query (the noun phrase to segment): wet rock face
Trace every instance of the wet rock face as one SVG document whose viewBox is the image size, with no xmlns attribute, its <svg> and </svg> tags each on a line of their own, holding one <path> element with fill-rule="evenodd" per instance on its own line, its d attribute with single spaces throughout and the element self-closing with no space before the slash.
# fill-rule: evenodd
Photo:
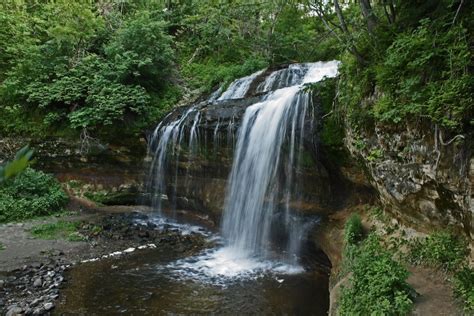
<svg viewBox="0 0 474 316">
<path fill-rule="evenodd" d="M 396 127 L 376 125 L 373 129 L 364 131 L 356 131 L 347 126 L 346 146 L 354 156 L 359 158 L 364 164 L 370 176 L 372 184 L 378 191 L 381 201 L 387 206 L 387 210 L 392 212 L 401 220 L 409 224 L 414 225 L 421 229 L 430 230 L 450 225 L 463 232 L 468 236 L 473 237 L 472 220 L 472 210 L 471 184 L 473 179 L 474 163 L 471 152 L 472 140 L 468 137 L 463 138 L 457 137 L 455 141 L 449 142 L 455 135 L 444 136 L 434 125 L 421 124 Z"/>
</svg>

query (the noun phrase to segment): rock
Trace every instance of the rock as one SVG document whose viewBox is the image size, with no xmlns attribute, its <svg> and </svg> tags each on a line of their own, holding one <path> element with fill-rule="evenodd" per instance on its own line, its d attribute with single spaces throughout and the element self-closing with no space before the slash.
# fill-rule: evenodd
<svg viewBox="0 0 474 316">
<path fill-rule="evenodd" d="M 7 314 L 6 312 L 5 316 L 12 316 L 21 315 L 21 312 L 22 314 L 24 310 L 21 308 L 15 305 L 7 308 Z"/>
<path fill-rule="evenodd" d="M 55 256 L 59 256 L 64 255 L 64 252 L 60 250 L 57 250 L 53 251 L 52 255 Z"/>
<path fill-rule="evenodd" d="M 31 264 L 31 267 L 35 269 L 37 269 L 41 268 L 42 264 L 39 262 L 35 262 Z"/>
<path fill-rule="evenodd" d="M 46 303 L 43 305 L 43 306 L 46 311 L 48 311 L 54 308 L 54 304 L 50 302 Z"/>
<path fill-rule="evenodd" d="M 33 285 L 35 287 L 41 287 L 42 285 L 42 278 L 38 278 L 34 280 Z"/>
<path fill-rule="evenodd" d="M 32 314 L 33 315 L 43 315 L 45 311 L 43 308 L 38 308 L 34 310 Z"/>
<path fill-rule="evenodd" d="M 41 298 L 38 298 L 34 300 L 30 303 L 30 307 L 34 307 L 38 305 L 39 302 L 41 302 Z"/>
<path fill-rule="evenodd" d="M 0 288 L 3 288 L 5 284 L 5 281 L 4 280 L 0 280 Z"/>
</svg>

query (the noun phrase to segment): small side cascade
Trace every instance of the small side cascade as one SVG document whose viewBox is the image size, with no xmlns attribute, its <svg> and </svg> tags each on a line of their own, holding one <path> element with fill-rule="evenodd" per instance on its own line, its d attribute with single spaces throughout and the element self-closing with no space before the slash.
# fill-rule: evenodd
<svg viewBox="0 0 474 316">
<path fill-rule="evenodd" d="M 218 101 L 243 98 L 249 90 L 250 86 L 255 79 L 265 71 L 263 70 L 254 73 L 248 76 L 238 79 L 231 83 L 227 90 L 219 97 L 217 99 Z"/>
<path fill-rule="evenodd" d="M 256 90 L 259 93 L 267 92 L 275 90 L 282 88 L 296 85 L 301 84 L 304 77 L 306 73 L 311 66 L 308 64 L 293 64 L 286 68 L 272 72 L 266 79 L 265 81 L 259 84 Z"/>
</svg>

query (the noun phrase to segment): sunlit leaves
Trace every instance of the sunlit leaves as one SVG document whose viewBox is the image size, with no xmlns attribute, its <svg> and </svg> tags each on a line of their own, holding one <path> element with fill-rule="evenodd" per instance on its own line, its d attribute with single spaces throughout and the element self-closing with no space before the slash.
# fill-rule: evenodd
<svg viewBox="0 0 474 316">
<path fill-rule="evenodd" d="M 33 151 L 27 145 L 17 152 L 13 160 L 8 162 L 4 165 L 0 165 L 0 183 L 19 174 L 25 170 L 28 166 L 33 155 Z"/>
</svg>

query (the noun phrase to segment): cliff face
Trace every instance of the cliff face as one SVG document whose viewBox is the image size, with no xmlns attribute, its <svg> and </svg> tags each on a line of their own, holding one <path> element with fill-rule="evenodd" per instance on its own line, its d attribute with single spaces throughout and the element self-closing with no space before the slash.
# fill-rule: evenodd
<svg viewBox="0 0 474 316">
<path fill-rule="evenodd" d="M 474 177 L 474 160 L 472 156 L 472 139 L 468 135 L 458 136 L 452 135 L 446 136 L 435 126 L 427 123 L 392 126 L 386 126 L 379 124 L 364 130 L 355 130 L 347 123 L 345 144 L 353 156 L 364 164 L 372 184 L 376 189 L 380 199 L 388 211 L 401 221 L 420 230 L 430 231 L 436 229 L 451 227 L 463 233 L 469 237 L 473 237 L 472 215 L 474 211 L 471 187 Z"/>
</svg>

